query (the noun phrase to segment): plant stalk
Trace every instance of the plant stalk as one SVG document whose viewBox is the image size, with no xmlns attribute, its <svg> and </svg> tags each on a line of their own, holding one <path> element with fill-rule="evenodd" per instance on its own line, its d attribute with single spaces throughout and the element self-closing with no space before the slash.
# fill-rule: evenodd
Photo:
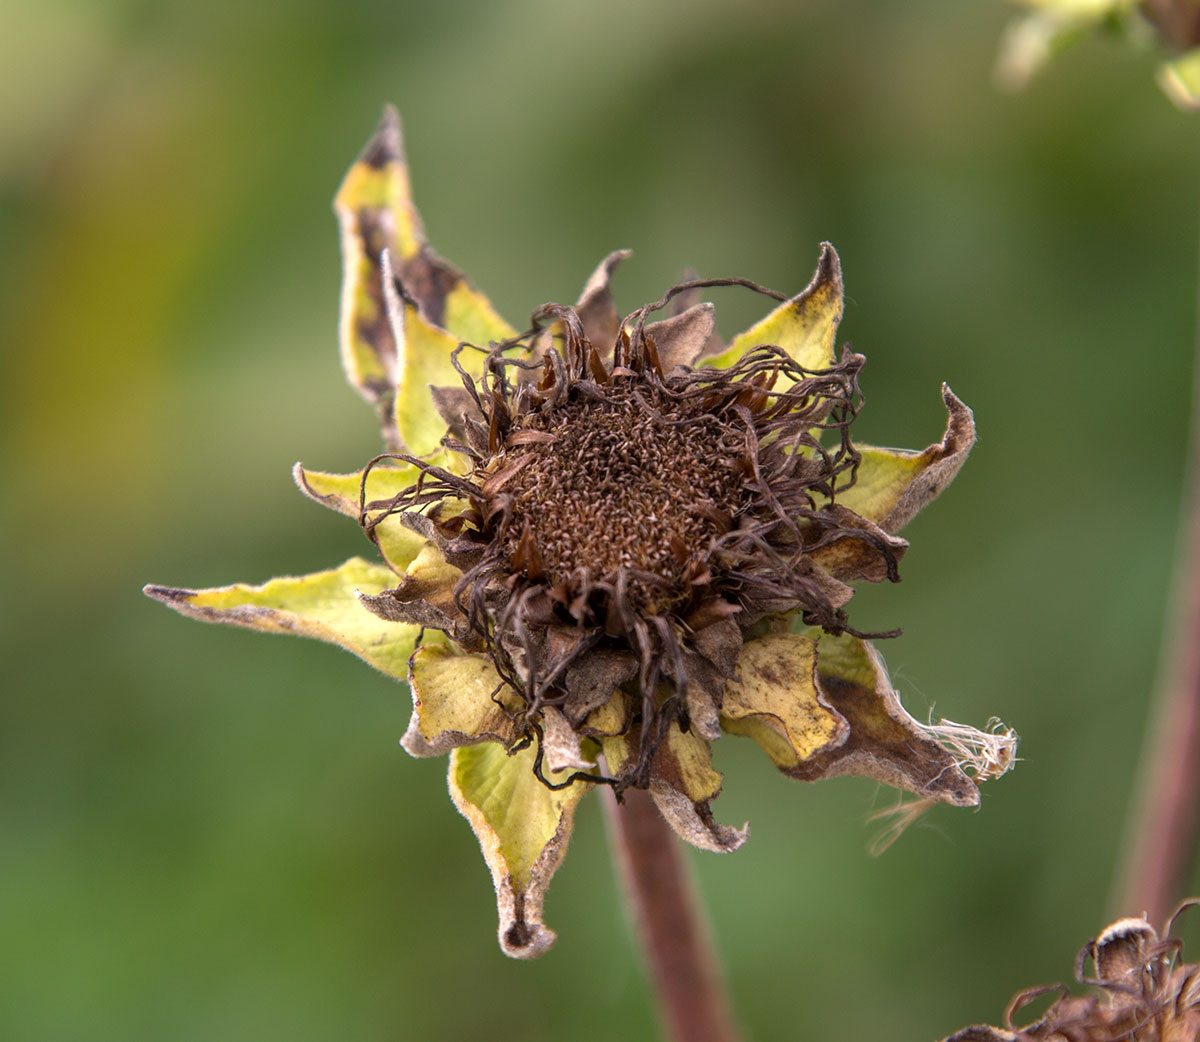
<svg viewBox="0 0 1200 1042">
<path fill-rule="evenodd" d="M 1197 294 L 1198 321 L 1185 513 L 1181 528 L 1173 617 L 1164 651 L 1160 688 L 1143 755 L 1126 841 L 1126 852 L 1117 883 L 1118 915 L 1145 914 L 1151 924 L 1162 924 L 1188 888 L 1189 873 L 1194 863 L 1200 814 L 1200 293 Z"/>
<path fill-rule="evenodd" d="M 678 839 L 645 790 L 627 789 L 620 804 L 610 789 L 605 788 L 604 800 L 617 869 L 622 882 L 634 928 L 640 940 L 667 1038 L 674 1042 L 737 1042 L 741 1038 L 735 1023 L 709 929 L 699 905 L 697 891 Z"/>
</svg>

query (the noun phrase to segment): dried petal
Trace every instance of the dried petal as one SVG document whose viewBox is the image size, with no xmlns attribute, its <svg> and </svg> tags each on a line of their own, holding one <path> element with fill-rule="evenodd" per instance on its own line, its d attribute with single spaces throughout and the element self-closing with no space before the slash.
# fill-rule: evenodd
<svg viewBox="0 0 1200 1042">
<path fill-rule="evenodd" d="M 748 824 L 738 829 L 716 823 L 709 805 L 721 792 L 722 775 L 713 768 L 710 743 L 693 732 L 683 733 L 676 723 L 672 723 L 665 739 L 659 747 L 652 762 L 649 791 L 660 811 L 680 837 L 698 848 L 718 852 L 730 852 L 739 848 L 749 836 Z M 601 740 L 610 770 L 619 775 L 625 766 L 636 761 L 637 735 L 625 734 Z"/>
<path fill-rule="evenodd" d="M 869 520 L 840 505 L 826 507 L 825 514 L 837 519 L 839 528 L 837 537 L 831 542 L 811 551 L 812 560 L 837 580 L 849 583 L 862 581 L 879 582 L 897 578 L 896 566 L 910 545 L 903 539 L 892 535 Z M 853 535 L 854 531 L 862 532 L 861 537 Z"/>
<path fill-rule="evenodd" d="M 298 462 L 293 469 L 293 477 L 300 490 L 311 499 L 346 516 L 359 519 L 362 472 L 336 474 L 307 470 Z M 425 544 L 425 538 L 404 524 L 397 514 L 383 519 L 374 529 L 376 541 L 386 561 L 397 571 L 404 571 Z M 373 503 L 389 501 L 417 480 L 418 468 L 408 465 L 372 467 L 368 475 L 365 500 L 368 507 Z"/>
<path fill-rule="evenodd" d="M 391 569 L 353 557 L 335 569 L 300 577 L 280 577 L 258 586 L 240 584 L 204 590 L 191 590 L 148 585 L 143 592 L 184 615 L 204 621 L 308 637 L 341 646 L 383 672 L 404 679 L 419 626 L 386 622 L 363 610 L 355 595 L 359 591 L 374 593 L 395 581 Z"/>
<path fill-rule="evenodd" d="M 620 329 L 620 317 L 615 307 L 610 286 L 612 276 L 619 264 L 631 256 L 631 250 L 616 250 L 607 255 L 589 277 L 580 296 L 575 308 L 583 327 L 584 334 L 595 348 L 602 353 L 610 352 Z"/>
<path fill-rule="evenodd" d="M 567 699 L 563 709 L 572 726 L 578 728 L 590 713 L 609 703 L 619 685 L 631 679 L 637 673 L 637 659 L 631 652 L 606 649 L 590 653 L 571 665 L 566 672 Z"/>
<path fill-rule="evenodd" d="M 721 722 L 727 731 L 752 737 L 779 768 L 794 768 L 817 753 L 840 745 L 849 733 L 849 725 L 828 703 L 817 685 L 816 641 L 794 634 L 778 634 L 747 642 L 738 663 L 740 679 L 729 683 L 726 689 Z"/>
<path fill-rule="evenodd" d="M 862 446 L 856 446 L 862 457 L 855 484 L 837 495 L 837 502 L 891 533 L 897 532 L 920 510 L 939 495 L 958 473 L 975 441 L 975 427 L 971 410 L 956 397 L 947 385 L 943 384 L 942 394 L 948 413 L 947 428 L 942 441 L 917 452 Z"/>
<path fill-rule="evenodd" d="M 1094 961 L 1098 980 L 1108 984 L 1120 984 L 1136 986 L 1149 957 L 1150 951 L 1158 941 L 1157 931 L 1143 918 L 1125 918 L 1110 924 L 1091 945 L 1091 954 Z"/>
<path fill-rule="evenodd" d="M 333 203 L 341 228 L 344 273 L 340 331 L 343 363 L 349 380 L 371 403 L 385 401 L 397 383 L 404 366 L 385 310 L 381 255 L 387 249 L 393 256 L 397 275 L 411 299 L 416 301 L 426 322 L 448 329 L 455 344 L 461 339 L 482 344 L 514 335 L 514 331 L 496 314 L 487 298 L 470 286 L 460 272 L 435 255 L 425 242 L 421 219 L 413 203 L 398 114 L 389 105 L 372 139 L 347 174 Z"/>
<path fill-rule="evenodd" d="M 973 1025 L 962 1029 L 947 1037 L 943 1042 L 1018 1042 L 1018 1036 L 1011 1032 L 987 1025 Z"/>
<path fill-rule="evenodd" d="M 456 808 L 466 817 L 478 839 L 495 885 L 499 917 L 499 939 L 502 950 L 509 956 L 528 959 L 539 956 L 551 947 L 557 936 L 542 922 L 542 908 L 547 887 L 564 854 L 571 833 L 575 806 L 589 786 L 578 781 L 560 790 L 552 790 L 538 780 L 533 772 L 534 751 L 532 747 L 510 756 L 496 743 L 454 749 L 450 759 L 449 789 Z"/>
<path fill-rule="evenodd" d="M 961 769 L 956 758 L 936 740 L 937 730 L 920 724 L 902 708 L 877 652 L 868 642 L 846 635 L 838 637 L 822 634 L 818 640 L 817 676 L 819 688 L 830 706 L 849 723 L 849 733 L 843 743 L 818 751 L 813 757 L 783 771 L 790 776 L 807 781 L 850 774 L 868 777 L 927 799 L 959 806 L 976 806 L 980 800 L 977 786 Z"/>
<path fill-rule="evenodd" d="M 409 623 L 444 631 L 459 641 L 467 638 L 466 625 L 454 599 L 454 589 L 461 576 L 459 569 L 448 563 L 436 545 L 427 542 L 402 576 L 398 585 L 377 595 L 358 593 L 359 601 L 373 614 L 390 622 Z"/>
<path fill-rule="evenodd" d="M 459 653 L 446 644 L 423 645 L 412 657 L 408 672 L 413 701 L 413 714 L 401 744 L 412 756 L 423 757 L 441 755 L 454 748 L 490 740 L 508 746 L 518 739 L 517 729 L 511 718 L 520 703 L 495 670 L 491 660 L 485 656 Z"/>
<path fill-rule="evenodd" d="M 552 706 L 542 709 L 542 720 L 544 731 L 543 746 L 547 771 L 554 773 L 570 770 L 590 770 L 596 766 L 595 762 L 586 759 L 581 749 L 580 737 L 568 722 L 562 712 Z"/>
<path fill-rule="evenodd" d="M 817 269 L 808 286 L 794 297 L 783 303 L 762 320 L 734 338 L 727 349 L 714 358 L 704 360 L 705 364 L 726 368 L 737 361 L 748 351 L 760 345 L 774 345 L 782 348 L 803 368 L 813 371 L 827 370 L 836 360 L 835 335 L 844 310 L 844 292 L 839 258 L 832 245 L 823 242 Z"/>
<path fill-rule="evenodd" d="M 644 333 L 654 341 L 662 370 L 666 374 L 677 366 L 693 366 L 712 341 L 715 324 L 714 306 L 710 303 L 699 303 L 676 315 L 647 325 Z"/>
</svg>

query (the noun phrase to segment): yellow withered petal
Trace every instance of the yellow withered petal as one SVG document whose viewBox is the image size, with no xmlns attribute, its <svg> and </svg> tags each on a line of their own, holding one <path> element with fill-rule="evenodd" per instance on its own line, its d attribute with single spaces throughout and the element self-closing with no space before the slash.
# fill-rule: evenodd
<svg viewBox="0 0 1200 1042">
<path fill-rule="evenodd" d="M 452 361 L 453 355 L 460 342 L 459 338 L 430 322 L 413 305 L 397 301 L 392 312 L 398 355 L 394 423 L 404 444 L 412 454 L 423 456 L 435 452 L 446 432 L 446 424 L 433 405 L 430 391 L 433 386 L 462 387 L 461 378 Z M 482 354 L 465 348 L 460 360 L 468 372 L 480 368 Z"/>
<path fill-rule="evenodd" d="M 298 462 L 293 469 L 293 477 L 300 490 L 311 499 L 343 515 L 359 519 L 362 472 L 338 474 L 307 470 Z M 404 571 L 426 543 L 425 537 L 403 524 L 398 514 L 383 519 L 374 529 L 378 545 L 386 561 L 397 571 Z M 374 504 L 386 502 L 416 482 L 419 472 L 415 466 L 399 463 L 374 466 L 368 473 L 365 498 L 368 509 Z"/>
<path fill-rule="evenodd" d="M 862 458 L 854 485 L 837 495 L 838 504 L 877 524 L 889 533 L 896 533 L 920 510 L 939 495 L 953 479 L 965 461 L 975 441 L 975 426 L 971 410 L 955 396 L 948 386 L 943 384 L 942 394 L 948 413 L 948 421 L 943 439 L 920 452 L 855 445 Z"/>
<path fill-rule="evenodd" d="M 924 799 L 960 806 L 976 806 L 980 799 L 977 785 L 963 770 L 959 760 L 939 741 L 945 730 L 918 722 L 902 706 L 876 649 L 868 642 L 848 635 L 834 636 L 811 630 L 804 634 L 817 641 L 817 683 L 823 699 L 848 725 L 848 732 L 842 742 L 821 749 L 793 766 L 782 766 L 783 773 L 806 782 L 845 775 L 863 776 L 912 793 Z"/>
<path fill-rule="evenodd" d="M 748 351 L 760 345 L 773 345 L 784 349 L 795 362 L 807 370 L 815 371 L 830 368 L 836 361 L 836 331 L 844 310 L 844 292 L 839 258 L 832 245 L 823 242 L 817 269 L 808 286 L 793 298 L 781 304 L 762 320 L 734 338 L 726 349 L 714 358 L 701 360 L 701 364 L 725 368 L 735 363 Z"/>
<path fill-rule="evenodd" d="M 498 904 L 500 946 L 506 955 L 526 959 L 540 956 L 552 946 L 557 935 L 542 922 L 543 902 L 548 885 L 564 855 L 572 829 L 574 809 L 590 785 L 580 781 L 554 791 L 538 780 L 533 771 L 535 748 L 531 746 L 511 756 L 496 742 L 454 749 L 450 759 L 449 788 L 454 803 L 473 828 L 493 878 Z M 551 778 L 555 782 L 565 780 L 565 776 Z"/>
<path fill-rule="evenodd" d="M 333 203 L 340 224 L 343 259 L 340 337 L 343 364 L 349 381 L 372 403 L 386 401 L 401 377 L 402 359 L 387 312 L 383 273 L 383 252 L 390 252 L 395 275 L 428 323 L 444 329 L 456 345 L 461 339 L 482 345 L 516 335 L 514 331 L 495 311 L 485 295 L 473 288 L 459 271 L 436 255 L 427 245 L 421 219 L 413 203 L 399 117 L 389 105 L 372 139 L 348 172 Z"/>
<path fill-rule="evenodd" d="M 796 634 L 779 634 L 764 637 L 745 643 L 738 661 L 738 680 L 728 681 L 722 708 L 722 726 L 726 731 L 752 737 L 778 767 L 789 768 L 845 740 L 848 730 L 847 722 L 828 705 L 817 684 L 815 640 Z"/>
<path fill-rule="evenodd" d="M 498 674 L 490 658 L 482 655 L 464 654 L 443 643 L 420 647 L 412 657 L 408 673 L 413 702 L 413 714 L 401 744 L 412 756 L 423 757 L 441 755 L 454 748 L 484 742 L 498 742 L 507 747 L 516 742 L 517 730 L 509 716 L 520 706 L 520 701 Z"/>
<path fill-rule="evenodd" d="M 280 577 L 258 586 L 239 584 L 199 591 L 150 585 L 144 592 L 184 615 L 204 621 L 272 632 L 305 636 L 341 646 L 383 672 L 402 679 L 407 676 L 407 663 L 415 642 L 419 626 L 387 622 L 366 611 L 356 598 L 356 591 L 371 595 L 394 583 L 395 575 L 388 567 L 353 557 L 338 568 L 301 577 Z"/>
</svg>

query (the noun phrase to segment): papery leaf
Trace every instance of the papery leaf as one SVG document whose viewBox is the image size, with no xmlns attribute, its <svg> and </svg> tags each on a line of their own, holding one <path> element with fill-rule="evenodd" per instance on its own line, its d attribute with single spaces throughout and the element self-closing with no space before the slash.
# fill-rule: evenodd
<svg viewBox="0 0 1200 1042">
<path fill-rule="evenodd" d="M 789 768 L 844 741 L 849 731 L 847 722 L 830 707 L 817 685 L 816 670 L 816 641 L 797 634 L 776 634 L 749 641 L 744 646 L 738 662 L 739 680 L 727 683 L 722 710 L 722 724 L 725 730 L 753 738 L 778 767 Z"/>
<path fill-rule="evenodd" d="M 760 345 L 773 345 L 783 348 L 797 364 L 808 370 L 817 371 L 830 368 L 836 361 L 835 336 L 844 308 L 844 292 L 839 258 L 831 244 L 823 243 L 817 269 L 808 286 L 793 298 L 781 304 L 765 318 L 734 338 L 726 349 L 714 358 L 701 360 L 701 364 L 724 368 L 734 364 L 748 351 Z"/>
<path fill-rule="evenodd" d="M 497 315 L 486 297 L 471 286 L 459 271 L 436 255 L 425 242 L 423 224 L 413 203 L 398 114 L 389 105 L 372 139 L 345 177 L 333 204 L 341 227 L 343 270 L 340 334 L 343 363 L 350 382 L 372 403 L 386 403 L 399 379 L 401 359 L 385 307 L 381 257 L 384 249 L 392 253 L 396 276 L 427 322 L 446 329 L 454 343 L 464 340 L 483 345 L 515 334 L 509 325 Z"/>
<path fill-rule="evenodd" d="M 572 828 L 574 808 L 589 786 L 579 780 L 562 789 L 552 790 L 539 781 L 533 771 L 535 752 L 533 745 L 509 757 L 502 745 L 490 742 L 452 751 L 448 784 L 453 801 L 476 834 L 493 879 L 497 897 L 500 947 L 509 957 L 532 959 L 549 950 L 557 935 L 543 923 L 542 912 L 546 889 L 565 852 Z"/>
<path fill-rule="evenodd" d="M 975 441 L 975 426 L 971 410 L 955 396 L 948 386 L 943 384 L 942 394 L 948 413 L 947 427 L 942 441 L 919 452 L 855 445 L 862 458 L 855 483 L 835 497 L 838 504 L 877 524 L 887 532 L 896 533 L 920 510 L 939 495 L 958 473 Z"/>
<path fill-rule="evenodd" d="M 341 646 L 383 672 L 404 680 L 419 626 L 386 622 L 369 613 L 356 599 L 356 591 L 373 594 L 395 582 L 395 574 L 386 567 L 354 557 L 335 569 L 299 577 L 280 577 L 258 586 L 239 584 L 212 589 L 196 590 L 147 585 L 143 592 L 184 615 L 204 621 L 313 638 Z"/>
<path fill-rule="evenodd" d="M 412 756 L 425 757 L 441 755 L 453 748 L 489 741 L 509 746 L 518 738 L 518 730 L 511 717 L 521 704 L 519 698 L 497 673 L 491 659 L 484 655 L 464 654 L 445 644 L 421 646 L 412 657 L 408 675 L 413 701 L 413 714 L 401 744 Z"/>
<path fill-rule="evenodd" d="M 317 502 L 337 512 L 358 520 L 360 508 L 360 493 L 362 486 L 362 472 L 338 474 L 307 470 L 298 462 L 293 469 L 294 480 L 302 492 Z M 398 571 L 403 571 L 426 543 L 426 539 L 403 523 L 399 514 L 384 518 L 374 529 L 377 543 L 387 562 Z M 366 503 L 369 509 L 372 503 L 386 502 L 416 482 L 420 473 L 417 467 L 401 463 L 397 465 L 376 465 L 367 476 Z"/>
<path fill-rule="evenodd" d="M 834 636 L 810 630 L 805 635 L 817 640 L 817 681 L 824 699 L 850 726 L 843 743 L 817 751 L 812 757 L 782 770 L 791 777 L 807 781 L 850 774 L 868 777 L 930 800 L 961 806 L 976 806 L 980 800 L 977 785 L 962 771 L 956 758 L 936 740 L 937 730 L 918 722 L 904 710 L 876 651 L 870 643 L 848 635 Z"/>
</svg>

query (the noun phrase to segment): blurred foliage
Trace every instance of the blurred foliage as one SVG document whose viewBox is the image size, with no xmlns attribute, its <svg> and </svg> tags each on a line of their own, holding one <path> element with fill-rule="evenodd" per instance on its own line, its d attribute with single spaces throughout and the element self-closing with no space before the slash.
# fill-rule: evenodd
<svg viewBox="0 0 1200 1042">
<path fill-rule="evenodd" d="M 912 524 L 902 586 L 859 594 L 856 625 L 907 630 L 883 649 L 911 710 L 936 703 L 980 725 L 995 711 L 1022 732 L 1024 761 L 974 816 L 935 811 L 878 860 L 868 859 L 866 813 L 893 797 L 857 779 L 811 788 L 784 780 L 741 742 L 718 746 L 722 820 L 752 820 L 752 840 L 736 856 L 694 856 L 741 1015 L 752 1037 L 930 1038 L 991 1015 L 1029 981 L 1055 980 L 1105 907 L 1151 693 L 1171 583 L 1191 385 L 1200 143 L 1192 120 L 1163 103 L 1143 58 L 1095 40 L 1017 98 L 994 91 L 990 67 L 1008 9 L 947 0 L 823 2 L 399 3 L 184 4 L 178 0 L 9 0 L 0 16 L 0 427 L 4 445 L 0 850 L 0 1036 L 16 1039 L 516 1039 L 652 1037 L 652 1013 L 612 879 L 597 803 L 587 802 L 549 904 L 561 944 L 534 966 L 506 961 L 492 939 L 492 896 L 467 825 L 447 811 L 443 763 L 411 761 L 394 745 L 409 715 L 406 691 L 333 648 L 191 626 L 140 596 L 143 581 L 205 585 L 309 570 L 368 549 L 352 528 L 293 491 L 291 463 L 348 472 L 376 451 L 376 421 L 340 377 L 335 339 L 338 262 L 330 196 L 388 99 L 403 110 L 416 191 L 434 244 L 476 279 L 515 323 L 545 300 L 569 300 L 605 251 L 634 247 L 616 287 L 627 309 L 658 295 L 687 265 L 706 275 L 740 274 L 794 292 L 810 275 L 822 238 L 839 247 L 850 293 L 842 333 L 869 357 L 861 436 L 918 446 L 941 435 L 940 379 L 976 409 L 982 440 L 940 509 Z M 758 302 L 734 292 L 716 301 L 726 335 L 755 319 Z"/>
<path fill-rule="evenodd" d="M 1010 89 L 1021 89 L 1058 56 L 1096 32 L 1106 32 L 1132 46 L 1145 49 L 1157 46 L 1162 53 L 1156 77 L 1166 96 L 1183 110 L 1200 112 L 1200 0 L 1014 0 L 1028 10 L 1009 24 L 1004 33 L 997 62 L 997 82 Z"/>
</svg>

